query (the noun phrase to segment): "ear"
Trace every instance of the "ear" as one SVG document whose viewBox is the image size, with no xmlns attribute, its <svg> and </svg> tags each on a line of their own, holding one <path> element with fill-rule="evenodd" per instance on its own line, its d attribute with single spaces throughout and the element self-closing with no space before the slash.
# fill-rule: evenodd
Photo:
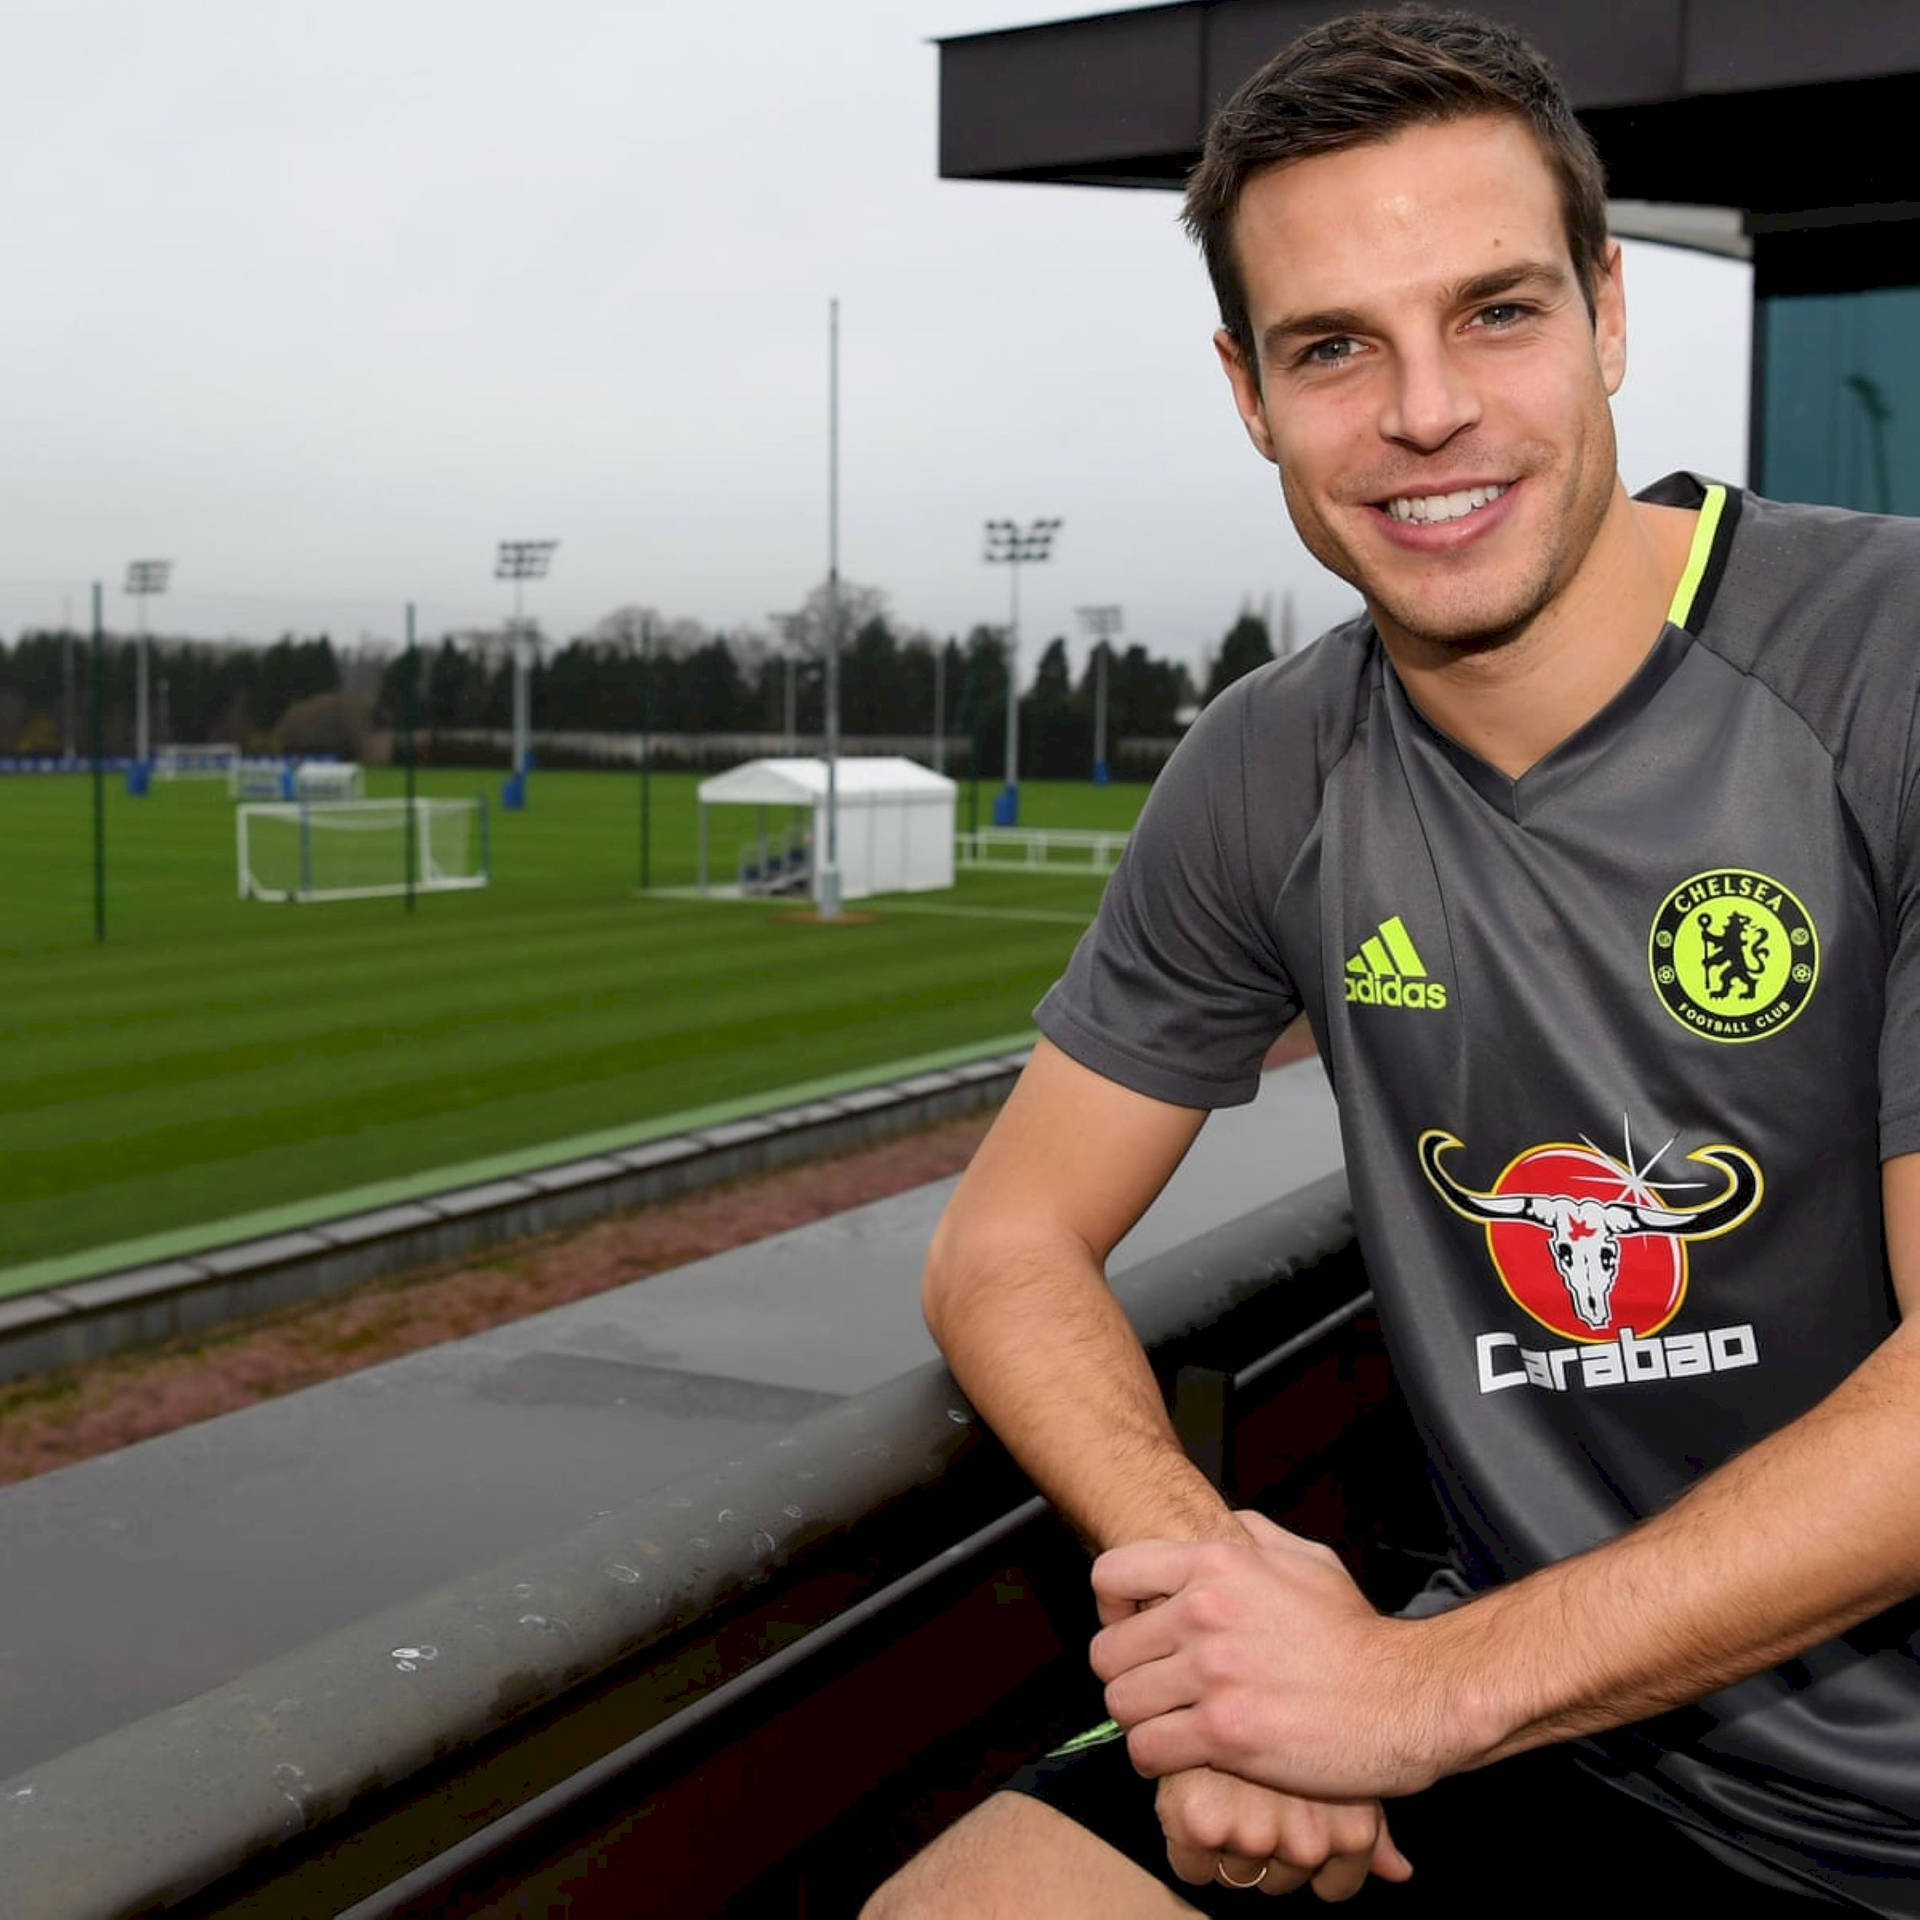
<svg viewBox="0 0 1920 1920">
<path fill-rule="evenodd" d="M 1606 391 L 1609 396 L 1616 394 L 1624 381 L 1627 366 L 1626 323 L 1622 249 L 1618 241 L 1610 237 L 1603 269 L 1595 284 L 1595 330 L 1596 352 Z"/>
<path fill-rule="evenodd" d="M 1256 371 L 1248 367 L 1237 343 L 1226 328 L 1215 331 L 1213 342 L 1233 394 L 1235 408 L 1252 443 L 1263 458 L 1277 465 L 1277 456 L 1264 411 L 1263 397 Z"/>
</svg>

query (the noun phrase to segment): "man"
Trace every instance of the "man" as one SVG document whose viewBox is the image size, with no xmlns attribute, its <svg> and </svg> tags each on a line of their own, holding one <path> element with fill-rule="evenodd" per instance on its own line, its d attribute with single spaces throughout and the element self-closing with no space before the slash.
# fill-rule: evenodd
<svg viewBox="0 0 1920 1920">
<path fill-rule="evenodd" d="M 1217 346 L 1240 415 L 1310 550 L 1363 593 L 1367 614 L 1213 702 L 1166 769 L 1086 940 L 1036 1016 L 1045 1038 L 938 1231 L 925 1282 L 929 1320 L 969 1394 L 1044 1490 L 1099 1548 L 1094 1665 L 1124 1735 L 1056 1755 L 960 1824 L 875 1897 L 873 1915 L 1176 1914 L 1297 1888 L 1417 1912 L 1423 1883 L 1507 1912 L 1545 1900 L 1634 1898 L 1658 1913 L 1718 1891 L 1751 1912 L 1920 1910 L 1920 1335 L 1920 766 L 1912 524 L 1770 503 L 1679 474 L 1632 500 L 1617 478 L 1609 399 L 1625 374 L 1624 292 L 1594 155 L 1551 75 L 1513 35 L 1461 14 L 1406 13 L 1336 21 L 1283 51 L 1217 117 L 1186 203 L 1221 299 Z M 1225 1506 L 1182 1457 L 1100 1263 L 1170 1174 L 1211 1107 L 1250 1098 L 1273 1034 L 1304 1010 L 1337 1093 L 1354 1208 L 1383 1323 L 1451 1526 L 1457 1566 L 1406 1619 L 1377 1615 L 1328 1551 Z"/>
</svg>

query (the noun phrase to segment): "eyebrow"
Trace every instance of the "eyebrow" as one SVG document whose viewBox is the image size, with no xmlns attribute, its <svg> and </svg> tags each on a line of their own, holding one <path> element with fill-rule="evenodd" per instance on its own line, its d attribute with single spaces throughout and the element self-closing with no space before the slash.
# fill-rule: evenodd
<svg viewBox="0 0 1920 1920">
<path fill-rule="evenodd" d="M 1567 268 L 1549 261 L 1522 261 L 1466 279 L 1444 292 L 1442 304 L 1450 309 L 1488 301 L 1530 285 L 1558 291 L 1568 284 Z M 1365 317 L 1357 309 L 1338 308 L 1284 316 L 1267 327 L 1261 335 L 1261 350 L 1265 359 L 1277 359 L 1291 341 L 1369 331 Z"/>
</svg>

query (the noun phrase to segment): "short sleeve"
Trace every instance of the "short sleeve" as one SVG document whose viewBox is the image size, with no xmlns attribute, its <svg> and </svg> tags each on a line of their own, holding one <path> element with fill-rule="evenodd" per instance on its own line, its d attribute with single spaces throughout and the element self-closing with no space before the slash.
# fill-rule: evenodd
<svg viewBox="0 0 1920 1920">
<path fill-rule="evenodd" d="M 1155 786 L 1092 923 L 1064 974 L 1036 1008 L 1035 1022 L 1049 1039 L 1085 1067 L 1151 1098 L 1196 1109 L 1241 1104 L 1255 1097 L 1264 1053 L 1302 1005 L 1274 943 L 1268 916 L 1275 890 L 1255 876 L 1273 871 L 1275 851 L 1303 836 L 1307 822 L 1261 821 L 1265 858 L 1254 858 L 1247 794 L 1247 725 L 1253 707 L 1242 682 L 1209 706 L 1173 754 Z"/>
<path fill-rule="evenodd" d="M 1880 1151 L 1883 1160 L 1920 1150 L 1920 782 L 1910 784 L 1892 849 L 1889 923 L 1890 943 L 1879 1051 Z"/>
</svg>

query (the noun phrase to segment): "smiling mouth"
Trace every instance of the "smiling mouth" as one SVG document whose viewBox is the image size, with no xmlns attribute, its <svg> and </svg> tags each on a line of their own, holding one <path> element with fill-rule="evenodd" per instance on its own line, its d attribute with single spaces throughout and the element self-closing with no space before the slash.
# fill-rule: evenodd
<svg viewBox="0 0 1920 1920">
<path fill-rule="evenodd" d="M 1465 518 L 1501 497 L 1512 483 L 1490 483 L 1461 490 L 1435 494 L 1396 496 L 1376 504 L 1378 510 L 1403 523 L 1435 525 Z"/>
</svg>

